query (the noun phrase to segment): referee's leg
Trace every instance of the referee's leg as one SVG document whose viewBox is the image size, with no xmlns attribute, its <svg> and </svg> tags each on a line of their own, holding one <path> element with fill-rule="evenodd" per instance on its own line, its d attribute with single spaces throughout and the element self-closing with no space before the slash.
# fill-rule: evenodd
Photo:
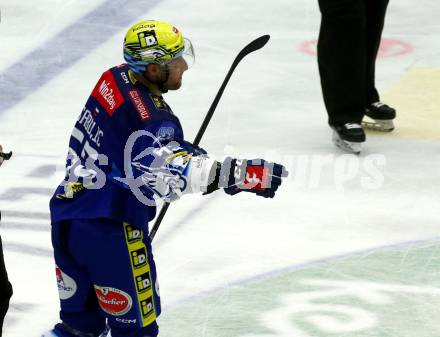
<svg viewBox="0 0 440 337">
<path fill-rule="evenodd" d="M 366 11 L 367 15 L 366 27 L 367 37 L 366 54 L 367 59 L 366 61 L 367 67 L 366 74 L 367 72 L 366 91 L 366 106 L 371 104 L 380 100 L 378 92 L 375 86 L 375 65 L 383 31 L 386 12 L 389 1 L 387 0 L 365 0 Z"/>
<path fill-rule="evenodd" d="M 318 45 L 318 62 L 324 101 L 329 117 L 329 124 L 333 126 L 343 125 L 348 122 L 353 123 L 360 123 L 364 115 L 365 103 L 366 57 L 366 13 L 364 0 L 318 0 L 322 17 Z"/>
</svg>

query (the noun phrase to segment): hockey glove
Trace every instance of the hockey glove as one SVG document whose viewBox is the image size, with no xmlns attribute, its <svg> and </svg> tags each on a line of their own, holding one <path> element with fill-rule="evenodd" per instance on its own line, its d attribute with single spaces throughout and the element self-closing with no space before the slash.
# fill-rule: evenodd
<svg viewBox="0 0 440 337">
<path fill-rule="evenodd" d="M 12 154 L 12 152 L 7 153 L 3 153 L 2 150 L 1 145 L 0 148 L 0 167 L 1 165 L 2 164 L 4 160 L 9 160 L 11 158 Z"/>
<path fill-rule="evenodd" d="M 207 155 L 207 151 L 204 149 L 187 141 L 183 140 L 178 140 L 179 143 L 182 148 L 187 150 L 188 152 L 192 153 L 193 156 L 196 156 Z"/>
<path fill-rule="evenodd" d="M 266 198 L 273 198 L 276 191 L 282 182 L 282 178 L 287 177 L 288 173 L 283 165 L 267 162 L 261 159 L 246 160 L 234 159 L 227 157 L 221 166 L 220 177 L 220 186 L 223 187 L 227 194 L 234 195 L 242 191 L 251 192 Z"/>
</svg>

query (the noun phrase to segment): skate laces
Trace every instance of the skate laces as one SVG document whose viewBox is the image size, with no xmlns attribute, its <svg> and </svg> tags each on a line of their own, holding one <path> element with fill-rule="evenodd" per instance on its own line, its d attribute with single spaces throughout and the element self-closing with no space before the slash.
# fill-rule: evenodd
<svg viewBox="0 0 440 337">
<path fill-rule="evenodd" d="M 347 129 L 360 129 L 362 128 L 360 124 L 356 123 L 347 123 L 343 126 Z"/>
<path fill-rule="evenodd" d="M 379 108 L 386 105 L 386 104 L 379 101 L 377 102 L 375 102 L 370 105 L 377 108 Z"/>
</svg>

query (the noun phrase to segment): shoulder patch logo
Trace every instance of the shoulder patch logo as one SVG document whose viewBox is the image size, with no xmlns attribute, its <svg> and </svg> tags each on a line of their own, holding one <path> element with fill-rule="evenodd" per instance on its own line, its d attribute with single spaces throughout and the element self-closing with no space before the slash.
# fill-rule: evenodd
<svg viewBox="0 0 440 337">
<path fill-rule="evenodd" d="M 170 127 L 161 127 L 157 132 L 156 136 L 162 141 L 165 140 L 172 140 L 174 137 L 174 128 Z"/>
<path fill-rule="evenodd" d="M 157 109 L 165 109 L 167 108 L 165 103 L 162 97 L 151 94 L 150 95 L 150 96 L 154 104 Z"/>
<path fill-rule="evenodd" d="M 141 96 L 141 94 L 138 89 L 133 89 L 128 92 L 131 100 L 134 106 L 138 113 L 138 114 L 142 121 L 145 121 L 151 118 L 151 114 L 147 106 Z"/>
<path fill-rule="evenodd" d="M 97 99 L 100 104 L 110 116 L 116 111 L 124 101 L 124 99 L 120 91 L 117 86 L 115 79 L 110 71 L 106 71 L 102 76 L 95 87 L 92 93 L 92 96 Z"/>
</svg>

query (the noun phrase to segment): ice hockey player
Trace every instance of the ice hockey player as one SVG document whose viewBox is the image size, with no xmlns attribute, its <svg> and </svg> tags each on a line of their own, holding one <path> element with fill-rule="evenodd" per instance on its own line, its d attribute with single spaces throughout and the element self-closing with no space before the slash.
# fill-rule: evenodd
<svg viewBox="0 0 440 337">
<path fill-rule="evenodd" d="M 186 141 L 179 120 L 164 100 L 161 94 L 181 88 L 183 74 L 194 60 L 194 52 L 190 41 L 173 25 L 158 21 L 142 21 L 128 29 L 124 42 L 124 56 L 126 63 L 107 70 L 98 81 L 75 125 L 70 139 L 66 179 L 56 190 L 50 204 L 54 253 L 61 310 L 60 321 L 47 336 L 71 337 L 76 336 L 88 337 L 105 336 L 106 322 L 113 337 L 153 337 L 159 335 L 156 320 L 161 311 L 155 263 L 153 259 L 151 241 L 148 236 L 148 224 L 156 215 L 155 199 L 172 201 L 187 193 L 210 193 L 220 188 L 230 195 L 245 191 L 272 198 L 287 173 L 282 165 L 261 160 L 227 159 L 222 162 L 215 161 L 203 150 Z"/>
<path fill-rule="evenodd" d="M 0 237 L 0 337 L 2 336 L 2 329 L 5 316 L 9 307 L 9 301 L 13 293 L 12 287 L 8 279 L 8 275 L 6 269 L 4 261 L 3 253 L 3 249 L 2 245 L 1 236 Z M 5 159 L 9 159 L 12 153 L 3 153 L 3 149 L 0 144 L 0 167 Z M 0 212 L 0 222 L 1 220 L 1 210 Z"/>
</svg>

